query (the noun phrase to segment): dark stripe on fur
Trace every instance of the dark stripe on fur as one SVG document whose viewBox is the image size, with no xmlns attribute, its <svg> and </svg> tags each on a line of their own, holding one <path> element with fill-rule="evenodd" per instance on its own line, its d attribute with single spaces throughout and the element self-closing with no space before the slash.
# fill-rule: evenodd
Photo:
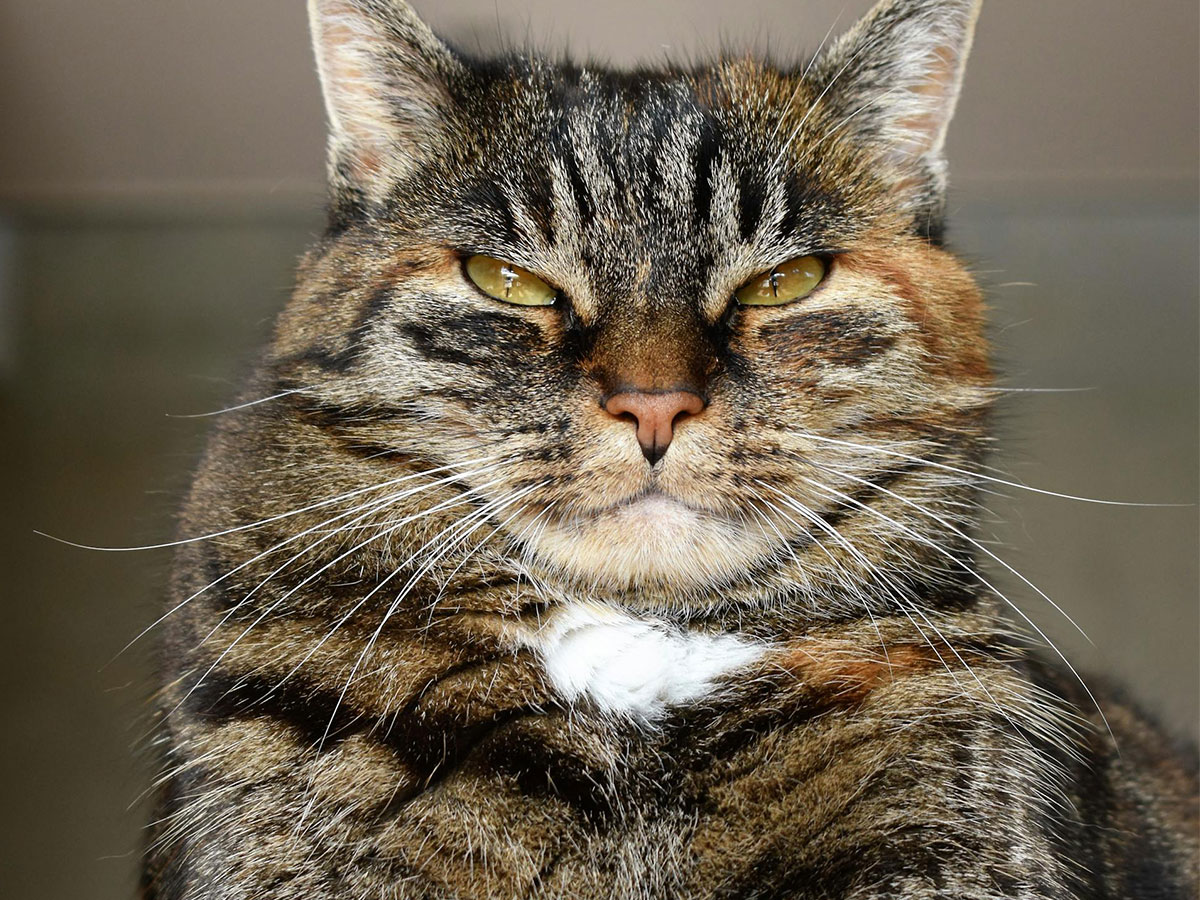
<svg viewBox="0 0 1200 900">
<path fill-rule="evenodd" d="M 700 131 L 695 160 L 693 209 L 697 232 L 702 234 L 709 226 L 712 214 L 713 186 L 712 181 L 719 161 L 720 149 L 720 140 L 718 131 L 708 122 Z"/>
<path fill-rule="evenodd" d="M 757 232 L 761 219 L 765 198 L 765 185 L 752 171 L 744 170 L 738 174 L 738 220 L 739 234 L 743 242 L 748 242 Z"/>
</svg>

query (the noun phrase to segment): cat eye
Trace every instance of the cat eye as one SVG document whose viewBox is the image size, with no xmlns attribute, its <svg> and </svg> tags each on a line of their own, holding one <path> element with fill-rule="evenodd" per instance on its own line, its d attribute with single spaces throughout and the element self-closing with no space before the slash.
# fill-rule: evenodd
<svg viewBox="0 0 1200 900">
<path fill-rule="evenodd" d="M 482 291 L 495 299 L 512 304 L 526 306 L 549 306 L 554 304 L 557 298 L 557 291 L 544 281 L 526 270 L 511 263 L 483 255 L 475 255 L 466 260 L 465 271 L 472 282 Z"/>
<path fill-rule="evenodd" d="M 735 298 L 740 305 L 753 306 L 770 306 L 781 305 L 801 299 L 811 293 L 823 280 L 827 271 L 827 263 L 820 257 L 812 255 L 794 258 L 755 278 L 735 292 Z"/>
</svg>

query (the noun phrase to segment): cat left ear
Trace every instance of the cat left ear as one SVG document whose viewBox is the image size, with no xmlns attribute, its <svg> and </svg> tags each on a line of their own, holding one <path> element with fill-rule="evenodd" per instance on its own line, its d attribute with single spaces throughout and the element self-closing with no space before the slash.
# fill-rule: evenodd
<svg viewBox="0 0 1200 900">
<path fill-rule="evenodd" d="M 956 105 L 982 0 L 883 0 L 817 60 L 808 76 L 815 91 L 824 92 L 833 113 L 834 129 L 843 129 L 857 145 L 870 147 L 879 162 L 894 169 L 898 188 L 915 188 L 919 182 L 939 195 L 944 191 L 945 169 L 942 153 L 945 136 Z"/>
<path fill-rule="evenodd" d="M 379 199 L 390 185 L 436 155 L 445 145 L 452 104 L 447 84 L 460 69 L 460 62 L 403 0 L 308 0 L 311 33 L 330 126 L 329 153 L 329 180 L 336 195 L 348 192 L 368 201 Z"/>
</svg>

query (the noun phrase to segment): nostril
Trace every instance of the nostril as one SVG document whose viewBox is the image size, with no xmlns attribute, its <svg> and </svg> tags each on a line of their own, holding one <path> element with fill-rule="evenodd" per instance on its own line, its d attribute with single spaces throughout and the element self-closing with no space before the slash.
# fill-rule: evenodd
<svg viewBox="0 0 1200 900">
<path fill-rule="evenodd" d="M 652 392 L 648 391 L 624 391 L 605 398 L 602 402 L 603 408 L 614 417 L 634 424 L 636 436 L 645 457 L 653 466 L 664 456 L 673 437 L 674 428 L 679 421 L 702 411 L 707 404 L 700 395 L 691 391 Z"/>
<path fill-rule="evenodd" d="M 672 420 L 672 424 L 690 416 L 698 414 L 703 411 L 706 406 L 706 401 L 697 394 L 690 392 L 679 392 L 680 395 L 677 401 L 678 407 L 678 411 Z"/>
</svg>

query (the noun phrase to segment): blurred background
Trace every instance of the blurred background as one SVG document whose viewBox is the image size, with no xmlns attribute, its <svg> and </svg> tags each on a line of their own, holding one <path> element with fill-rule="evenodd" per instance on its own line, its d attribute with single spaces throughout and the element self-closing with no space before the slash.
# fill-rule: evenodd
<svg viewBox="0 0 1200 900">
<path fill-rule="evenodd" d="M 127 546 L 164 541 L 211 420 L 199 415 L 224 406 L 290 288 L 293 262 L 322 227 L 323 122 L 302 4 L 293 0 L 209 0 L 203 4 L 128 0 L 0 0 L 0 414 L 3 491 L 3 696 L 0 894 L 8 898 L 128 898 L 133 891 L 149 767 L 132 749 L 144 740 L 154 637 L 118 651 L 159 615 L 169 553 L 94 553 L 51 542 L 33 530 L 88 544 Z M 989 288 L 999 360 L 1014 394 L 1003 403 L 995 466 L 1044 489 L 1110 500 L 1194 504 L 1198 493 L 1198 8 L 1194 0 L 991 0 L 986 6 L 948 150 L 952 164 L 951 239 Z M 1104 506 L 1012 490 L 997 499 L 986 533 L 1004 557 L 1068 610 L 1095 643 L 1084 641 L 1033 592 L 1001 573 L 996 578 L 1079 666 L 1124 684 L 1178 734 L 1195 738 L 1198 719 L 1198 509 Z M 723 45 L 768 47 L 780 57 L 799 56 L 866 11 L 868 0 L 608 0 L 420 0 L 415 4 L 440 33 L 467 50 L 528 43 L 613 62 L 704 56 Z"/>
</svg>

